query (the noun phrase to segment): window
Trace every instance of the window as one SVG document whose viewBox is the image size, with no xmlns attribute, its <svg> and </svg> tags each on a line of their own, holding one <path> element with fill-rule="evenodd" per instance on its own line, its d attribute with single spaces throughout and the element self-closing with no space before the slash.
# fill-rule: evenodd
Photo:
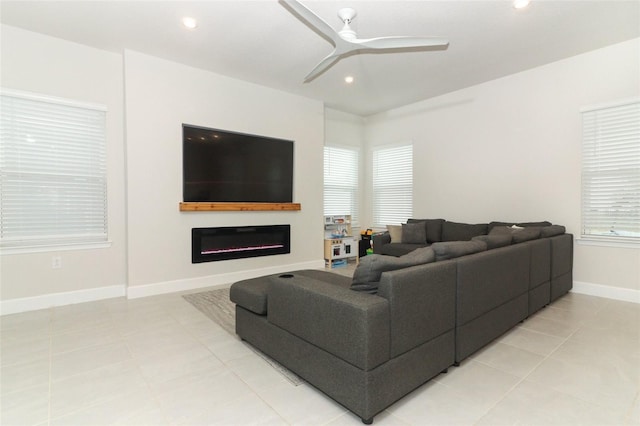
<svg viewBox="0 0 640 426">
<path fill-rule="evenodd" d="M 352 225 L 357 226 L 358 222 L 359 187 L 358 183 L 359 167 L 359 154 L 357 149 L 340 148 L 329 146 L 325 146 L 324 151 L 324 215 L 351 215 Z"/>
<path fill-rule="evenodd" d="M 107 240 L 107 206 L 105 132 L 106 108 L 32 94 L 3 90 L 1 94 L 0 142 L 0 247 L 3 253 L 25 250 L 41 250 L 50 247 L 71 246 L 91 244 L 105 244 Z"/>
<path fill-rule="evenodd" d="M 606 106 L 582 110 L 583 128 L 582 181 L 582 237 L 589 239 L 612 239 L 618 241 L 640 242 L 640 100 Z"/>
<path fill-rule="evenodd" d="M 389 224 L 398 224 L 403 223 L 413 215 L 413 175 L 412 144 L 381 148 L 373 150 L 373 215 L 374 227 L 381 228 Z"/>
</svg>

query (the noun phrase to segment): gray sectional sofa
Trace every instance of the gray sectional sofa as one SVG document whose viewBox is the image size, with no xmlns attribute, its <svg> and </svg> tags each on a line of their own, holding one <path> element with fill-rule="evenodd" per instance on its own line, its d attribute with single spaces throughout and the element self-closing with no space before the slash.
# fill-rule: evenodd
<svg viewBox="0 0 640 426">
<path fill-rule="evenodd" d="M 368 425 L 375 415 L 438 374 L 459 363 L 535 312 L 568 292 L 572 285 L 573 239 L 562 227 L 538 226 L 528 230 L 495 224 L 490 231 L 487 224 L 485 234 L 471 236 L 469 241 L 437 241 L 417 248 L 401 256 L 372 255 L 362 258 L 353 279 L 326 271 L 304 270 L 241 281 L 232 285 L 230 296 L 236 307 L 236 332 L 240 337 L 276 360 L 357 415 Z M 425 229 L 429 222 L 421 221 Z"/>
<path fill-rule="evenodd" d="M 552 225 L 549 221 L 519 223 L 507 222 L 496 222 L 472 224 L 453 222 L 442 219 L 410 219 L 403 225 L 401 234 L 395 236 L 397 240 L 392 240 L 392 235 L 388 232 L 374 234 L 372 238 L 374 254 L 381 254 L 399 256 L 406 254 L 413 250 L 430 245 L 434 243 L 471 240 L 475 237 L 490 234 L 495 228 L 516 226 L 520 227 L 541 229 Z"/>
</svg>

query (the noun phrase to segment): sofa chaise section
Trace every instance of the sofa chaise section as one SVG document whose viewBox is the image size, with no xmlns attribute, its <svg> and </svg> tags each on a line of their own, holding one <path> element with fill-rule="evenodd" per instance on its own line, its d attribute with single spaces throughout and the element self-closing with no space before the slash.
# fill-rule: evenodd
<svg viewBox="0 0 640 426">
<path fill-rule="evenodd" d="M 370 423 L 374 416 L 402 397 L 452 365 L 454 361 L 455 291 L 456 267 L 454 262 L 441 262 L 410 267 L 382 273 L 377 295 L 354 292 L 336 274 L 324 272 L 325 276 L 305 277 L 306 271 L 296 271 L 282 276 L 276 275 L 238 282 L 232 286 L 231 297 L 236 304 L 236 331 L 239 336 L 292 371 L 360 417 L 366 423 Z M 258 314 L 243 306 L 245 289 L 257 285 L 266 289 L 267 314 Z"/>
</svg>

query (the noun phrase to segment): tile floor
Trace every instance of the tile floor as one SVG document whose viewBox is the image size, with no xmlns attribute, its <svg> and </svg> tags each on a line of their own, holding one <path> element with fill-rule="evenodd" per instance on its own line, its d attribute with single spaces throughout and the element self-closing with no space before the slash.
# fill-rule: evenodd
<svg viewBox="0 0 640 426">
<path fill-rule="evenodd" d="M 185 301 L 179 293 L 133 300 L 120 298 L 1 317 L 0 424 L 5 425 L 243 425 L 255 424 L 294 425 L 359 425 L 359 419 L 308 385 L 293 386 L 239 340 L 231 336 Z M 571 293 L 549 306 L 446 374 L 442 374 L 376 416 L 375 425 L 502 425 L 529 424 L 533 425 L 640 424 L 640 305 Z"/>
</svg>

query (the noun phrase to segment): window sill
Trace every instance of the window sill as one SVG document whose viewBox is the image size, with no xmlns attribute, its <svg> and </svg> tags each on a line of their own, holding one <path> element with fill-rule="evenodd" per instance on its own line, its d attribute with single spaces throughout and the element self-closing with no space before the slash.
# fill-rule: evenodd
<svg viewBox="0 0 640 426">
<path fill-rule="evenodd" d="M 109 248 L 111 247 L 112 243 L 111 241 L 104 241 L 106 242 L 92 243 L 81 243 L 50 245 L 27 246 L 17 247 L 12 247 L 0 248 L 0 255 L 29 254 L 34 253 L 51 252 L 98 249 Z"/>
<path fill-rule="evenodd" d="M 576 239 L 576 243 L 580 245 L 589 246 L 597 246 L 606 247 L 623 248 L 640 249 L 640 241 L 621 240 L 610 238 L 591 238 L 582 236 L 584 237 Z"/>
</svg>

